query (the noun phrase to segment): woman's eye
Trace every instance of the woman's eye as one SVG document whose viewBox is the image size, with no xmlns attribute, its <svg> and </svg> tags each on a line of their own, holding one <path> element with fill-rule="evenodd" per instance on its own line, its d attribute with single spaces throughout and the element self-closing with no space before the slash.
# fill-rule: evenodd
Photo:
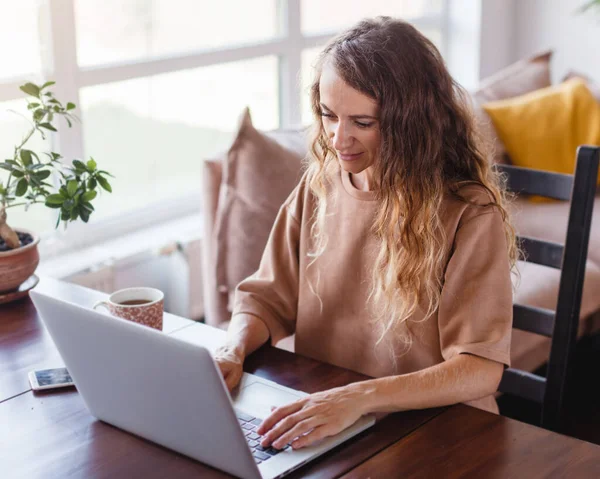
<svg viewBox="0 0 600 479">
<path fill-rule="evenodd" d="M 323 117 L 332 118 L 334 118 L 334 115 L 323 112 L 322 112 L 319 114 Z"/>
<path fill-rule="evenodd" d="M 372 123 L 368 123 L 356 122 L 356 125 L 360 127 L 361 128 L 368 128 L 372 126 L 374 124 Z"/>
</svg>

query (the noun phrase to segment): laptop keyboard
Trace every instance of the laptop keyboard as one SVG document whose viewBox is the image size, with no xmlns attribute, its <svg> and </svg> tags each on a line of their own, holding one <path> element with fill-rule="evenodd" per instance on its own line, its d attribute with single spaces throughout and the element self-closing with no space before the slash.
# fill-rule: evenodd
<svg viewBox="0 0 600 479">
<path fill-rule="evenodd" d="M 280 453 L 291 446 L 288 445 L 281 450 L 270 447 L 264 447 L 259 444 L 263 437 L 256 432 L 256 430 L 262 421 L 262 420 L 241 412 L 236 410 L 236 415 L 251 451 L 256 463 L 259 464 L 266 461 L 272 457 Z"/>
</svg>

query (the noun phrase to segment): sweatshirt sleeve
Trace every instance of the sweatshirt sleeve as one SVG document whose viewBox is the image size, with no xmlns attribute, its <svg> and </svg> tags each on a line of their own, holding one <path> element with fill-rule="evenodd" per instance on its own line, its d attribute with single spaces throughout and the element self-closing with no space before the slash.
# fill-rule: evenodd
<svg viewBox="0 0 600 479">
<path fill-rule="evenodd" d="M 291 214 L 290 202 L 297 200 L 298 189 L 296 189 L 280 209 L 273 226 L 258 269 L 254 274 L 244 280 L 236 287 L 232 317 L 241 314 L 253 315 L 264 322 L 270 332 L 271 344 L 275 344 L 280 340 L 294 333 L 297 311 L 299 280 L 299 257 L 300 221 Z"/>
<path fill-rule="evenodd" d="M 446 271 L 440 302 L 438 316 L 442 356 L 447 360 L 459 353 L 468 353 L 499 362 L 510 367 L 510 343 L 512 327 L 512 290 L 509 261 L 501 214 L 495 207 L 491 206 L 481 213 L 464 215 L 456 232 L 453 248 Z"/>
</svg>

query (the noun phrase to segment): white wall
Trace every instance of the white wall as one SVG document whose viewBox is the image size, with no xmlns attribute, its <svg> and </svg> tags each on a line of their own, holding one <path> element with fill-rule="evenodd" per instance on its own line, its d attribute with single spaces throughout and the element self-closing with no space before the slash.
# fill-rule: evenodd
<svg viewBox="0 0 600 479">
<path fill-rule="evenodd" d="M 451 42 L 447 47 L 446 53 L 447 63 L 450 71 L 456 80 L 469 90 L 476 89 L 480 80 L 511 64 L 515 57 L 515 31 L 516 3 L 520 0 L 449 0 L 449 25 Z"/>
<path fill-rule="evenodd" d="M 600 81 L 600 14 L 589 11 L 582 15 L 575 12 L 586 0 L 517 0 L 516 5 L 516 37 L 515 60 L 530 55 L 535 52 L 550 48 L 555 49 L 552 67 L 553 82 L 560 81 L 569 70 L 574 70 L 588 75 L 596 81 Z"/>
<path fill-rule="evenodd" d="M 514 62 L 516 44 L 515 40 L 517 4 L 522 3 L 523 0 L 481 0 L 481 24 L 480 28 L 479 79 L 485 78 Z M 454 0 L 455 3 L 461 4 L 463 0 Z"/>
</svg>

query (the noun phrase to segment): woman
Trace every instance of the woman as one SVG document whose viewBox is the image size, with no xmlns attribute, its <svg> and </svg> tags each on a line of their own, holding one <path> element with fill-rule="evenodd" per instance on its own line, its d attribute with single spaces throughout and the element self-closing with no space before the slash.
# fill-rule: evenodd
<svg viewBox="0 0 600 479">
<path fill-rule="evenodd" d="M 509 358 L 512 317 L 512 290 L 510 277 L 518 252 L 499 180 L 480 147 L 463 91 L 453 82 L 436 47 L 408 23 L 386 17 L 363 21 L 333 40 L 321 54 L 310 93 L 316 126 L 308 167 L 299 185 L 280 209 L 258 271 L 238 286 L 226 343 L 216 357 L 229 389 L 239 382 L 245 357 L 270 339 L 273 344 L 295 332 L 295 352 L 376 378 L 315 394 L 274 410 L 259 428 L 263 446 L 302 448 L 352 425 L 362 414 L 434 407 L 464 402 L 492 411 L 498 411 L 493 396 Z"/>
</svg>

